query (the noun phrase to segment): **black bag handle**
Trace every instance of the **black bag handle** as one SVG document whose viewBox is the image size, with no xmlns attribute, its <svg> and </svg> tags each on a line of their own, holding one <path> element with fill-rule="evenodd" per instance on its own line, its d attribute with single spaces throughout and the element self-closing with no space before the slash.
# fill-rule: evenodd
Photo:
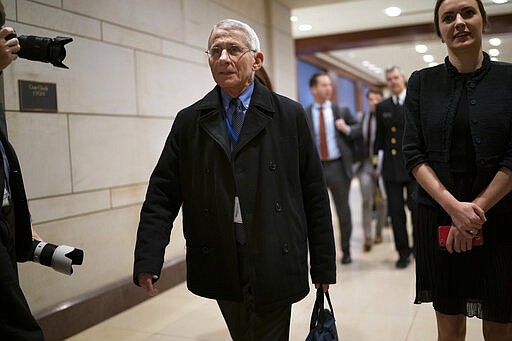
<svg viewBox="0 0 512 341">
<path fill-rule="evenodd" d="M 314 329 L 318 323 L 322 327 L 326 319 L 324 308 L 324 294 L 327 300 L 332 316 L 335 321 L 334 313 L 331 302 L 329 292 L 327 291 L 324 293 L 321 284 L 317 290 L 316 298 L 311 318 L 310 326 L 310 330 Z"/>
</svg>

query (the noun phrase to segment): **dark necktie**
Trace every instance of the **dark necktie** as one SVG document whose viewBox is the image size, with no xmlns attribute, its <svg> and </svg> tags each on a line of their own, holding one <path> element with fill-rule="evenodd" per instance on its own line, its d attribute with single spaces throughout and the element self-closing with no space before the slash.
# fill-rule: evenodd
<svg viewBox="0 0 512 341">
<path fill-rule="evenodd" d="M 9 177 L 9 165 L 6 153 L 3 145 L 0 141 L 0 151 L 2 155 L 2 165 L 1 169 L 3 172 L 4 184 L 3 188 L 0 189 L 1 193 L 1 197 L 3 198 L 2 205 L 5 203 L 5 200 L 8 200 L 10 196 Z"/>
<path fill-rule="evenodd" d="M 328 158 L 328 151 L 326 135 L 325 121 L 323 113 L 323 108 L 321 105 L 319 108 L 319 125 L 320 145 L 320 155 L 322 160 L 327 160 Z"/>
<path fill-rule="evenodd" d="M 240 99 L 238 98 L 233 98 L 230 103 L 231 104 L 229 105 L 234 107 L 234 109 L 231 122 L 230 124 L 234 134 L 234 137 L 235 143 L 238 139 L 238 137 L 242 128 L 243 123 L 244 119 L 243 110 L 243 105 Z"/>
<path fill-rule="evenodd" d="M 231 123 L 230 123 L 232 131 L 233 137 L 232 135 L 233 142 L 232 146 L 237 142 L 243 123 L 244 119 L 243 110 L 243 104 L 239 98 L 233 98 L 229 105 L 234 107 Z M 242 245 L 245 245 L 247 241 L 247 232 L 243 223 L 234 223 L 235 235 L 236 241 Z"/>
<path fill-rule="evenodd" d="M 367 156 L 370 156 L 370 152 L 372 128 L 372 118 L 373 114 L 371 113 L 370 112 L 368 116 L 367 133 Z"/>
</svg>

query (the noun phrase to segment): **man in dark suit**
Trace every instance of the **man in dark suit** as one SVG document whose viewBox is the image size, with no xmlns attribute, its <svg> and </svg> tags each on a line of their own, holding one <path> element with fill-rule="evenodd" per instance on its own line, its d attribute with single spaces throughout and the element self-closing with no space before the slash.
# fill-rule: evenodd
<svg viewBox="0 0 512 341">
<path fill-rule="evenodd" d="M 0 103 L 0 151 L 2 158 L 0 162 L 0 190 L 2 194 L 0 213 L 0 340 L 44 340 L 43 333 L 32 315 L 18 281 L 17 262 L 27 261 L 31 257 L 33 235 L 42 240 L 31 228 L 30 216 L 19 163 L 15 152 L 7 138 L 7 130 L 5 125 L 3 108 Z M 16 53 L 21 49 L 17 37 L 8 40 L 4 38 L 15 31 L 10 27 L 3 27 L 0 31 L 0 70 L 4 69 L 17 58 Z M 0 2 L 0 15 L 1 27 L 5 22 L 5 12 L 3 6 Z"/>
<path fill-rule="evenodd" d="M 350 243 L 352 228 L 351 213 L 349 203 L 349 194 L 351 181 L 353 174 L 352 165 L 353 157 L 350 145 L 355 137 L 361 134 L 361 129 L 356 118 L 352 116 L 348 107 L 343 107 L 332 104 L 330 100 L 333 92 L 332 81 L 328 74 L 324 72 L 313 74 L 310 80 L 310 89 L 314 99 L 314 103 L 306 108 L 308 118 L 311 123 L 311 133 L 315 140 L 321 158 L 326 181 L 335 205 L 341 232 L 342 264 L 351 264 Z"/>
<path fill-rule="evenodd" d="M 308 275 L 308 245 L 312 282 L 326 290 L 335 280 L 335 250 L 328 196 L 321 166 L 303 109 L 298 103 L 272 92 L 253 78 L 264 61 L 258 38 L 251 26 L 231 19 L 218 22 L 210 34 L 207 51 L 210 68 L 217 86 L 202 99 L 178 113 L 159 160 L 151 176 L 145 201 L 142 207 L 135 250 L 134 281 L 152 295 L 156 293 L 153 283 L 158 279 L 163 264 L 165 248 L 169 241 L 172 225 L 181 207 L 187 256 L 187 283 L 189 290 L 198 295 L 217 300 L 233 340 L 288 340 L 292 304 L 306 296 L 309 290 Z"/>
<path fill-rule="evenodd" d="M 396 263 L 396 268 L 404 268 L 408 266 L 412 250 L 409 243 L 407 228 L 407 220 L 404 206 L 406 201 L 411 212 L 412 222 L 414 231 L 415 208 L 417 184 L 406 170 L 402 150 L 402 141 L 404 129 L 404 104 L 406 93 L 406 80 L 398 66 L 392 66 L 385 71 L 387 85 L 393 96 L 379 103 L 376 110 L 377 122 L 377 129 L 374 150 L 376 162 L 377 173 L 382 174 L 388 199 L 388 209 L 393 229 L 396 250 L 399 254 L 399 258 Z M 404 187 L 408 197 L 404 200 Z"/>
</svg>

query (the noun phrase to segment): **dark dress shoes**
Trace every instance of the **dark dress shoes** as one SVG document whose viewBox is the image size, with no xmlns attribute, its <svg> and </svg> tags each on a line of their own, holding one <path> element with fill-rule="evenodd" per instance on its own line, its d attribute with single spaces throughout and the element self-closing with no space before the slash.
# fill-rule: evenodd
<svg viewBox="0 0 512 341">
<path fill-rule="evenodd" d="M 396 268 L 402 269 L 407 267 L 408 266 L 410 262 L 410 258 L 408 257 L 400 257 L 398 261 L 396 263 Z"/>
<path fill-rule="evenodd" d="M 344 265 L 352 263 L 352 260 L 350 254 L 343 254 L 341 261 L 341 264 L 345 264 Z"/>
</svg>

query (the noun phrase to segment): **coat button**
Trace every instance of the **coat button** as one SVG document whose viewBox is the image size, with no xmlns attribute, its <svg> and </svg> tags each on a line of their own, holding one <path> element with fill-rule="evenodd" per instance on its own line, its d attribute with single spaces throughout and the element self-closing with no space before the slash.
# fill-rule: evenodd
<svg viewBox="0 0 512 341">
<path fill-rule="evenodd" d="M 391 153 L 394 157 L 397 153 L 397 150 L 393 148 L 391 151 Z"/>
<path fill-rule="evenodd" d="M 271 161 L 270 160 L 268 165 L 269 169 L 269 170 L 274 171 L 277 169 L 277 164 L 275 162 Z"/>
<path fill-rule="evenodd" d="M 398 131 L 397 130 L 397 129 L 394 125 L 392 128 L 391 126 L 391 131 L 394 132 Z"/>
<path fill-rule="evenodd" d="M 396 138 L 391 138 L 391 144 L 396 144 Z"/>
<path fill-rule="evenodd" d="M 481 144 L 482 141 L 481 138 L 477 137 L 475 139 L 475 143 L 477 144 Z"/>
<path fill-rule="evenodd" d="M 478 122 L 478 120 L 476 119 L 472 119 L 472 123 L 475 124 L 479 123 Z"/>
<path fill-rule="evenodd" d="M 205 216 L 209 216 L 209 209 L 205 208 L 203 211 L 203 215 Z"/>
<path fill-rule="evenodd" d="M 289 246 L 286 242 L 283 246 L 282 251 L 283 255 L 285 255 L 289 253 Z"/>
<path fill-rule="evenodd" d="M 477 101 L 475 99 L 471 99 L 473 100 L 470 100 L 470 104 L 473 105 L 477 104 Z"/>
<path fill-rule="evenodd" d="M 487 162 L 483 159 L 482 159 L 479 161 L 480 165 L 484 166 L 486 163 Z"/>
<path fill-rule="evenodd" d="M 282 208 L 279 202 L 276 202 L 275 205 L 275 209 L 277 212 L 281 212 L 282 210 Z"/>
<path fill-rule="evenodd" d="M 468 87 L 473 88 L 475 87 L 475 82 L 471 81 L 468 81 L 467 84 Z"/>
<path fill-rule="evenodd" d="M 207 246 L 203 246 L 201 250 L 203 252 L 201 253 L 205 255 L 209 254 L 209 248 Z"/>
</svg>

